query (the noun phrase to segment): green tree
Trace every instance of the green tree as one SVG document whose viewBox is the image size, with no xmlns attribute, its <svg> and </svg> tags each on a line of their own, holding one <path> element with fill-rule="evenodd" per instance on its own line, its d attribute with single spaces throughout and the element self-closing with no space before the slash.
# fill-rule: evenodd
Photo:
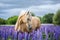
<svg viewBox="0 0 60 40">
<path fill-rule="evenodd" d="M 35 14 L 31 12 L 31 15 L 34 16 L 35 16 Z"/>
<path fill-rule="evenodd" d="M 59 9 L 53 17 L 53 23 L 56 25 L 60 25 L 60 11 Z"/>
<path fill-rule="evenodd" d="M 42 17 L 42 23 L 52 23 L 54 13 L 53 15 L 53 13 L 49 13 L 45 15 Z"/>
<path fill-rule="evenodd" d="M 6 24 L 6 20 L 5 20 L 2 18 L 0 18 L 0 25 Z"/>
<path fill-rule="evenodd" d="M 7 20 L 7 23 L 5 24 L 15 24 L 17 20 L 18 16 L 11 16 L 13 17 L 9 17 Z"/>
</svg>

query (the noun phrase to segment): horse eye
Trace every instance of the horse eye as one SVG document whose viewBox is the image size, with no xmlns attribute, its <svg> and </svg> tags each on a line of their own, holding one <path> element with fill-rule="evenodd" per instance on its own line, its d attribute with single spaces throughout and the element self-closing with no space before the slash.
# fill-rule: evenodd
<svg viewBox="0 0 60 40">
<path fill-rule="evenodd" d="M 28 18 L 27 19 L 28 21 L 32 21 Z"/>
<path fill-rule="evenodd" d="M 28 17 L 27 20 L 30 20 Z"/>
</svg>

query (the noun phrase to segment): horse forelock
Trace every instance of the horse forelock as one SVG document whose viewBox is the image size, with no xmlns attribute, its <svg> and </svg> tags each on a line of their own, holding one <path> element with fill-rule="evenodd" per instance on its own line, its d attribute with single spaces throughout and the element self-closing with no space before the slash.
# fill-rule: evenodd
<svg viewBox="0 0 60 40">
<path fill-rule="evenodd" d="M 20 17 L 26 14 L 26 11 L 21 11 L 19 17 Z"/>
</svg>

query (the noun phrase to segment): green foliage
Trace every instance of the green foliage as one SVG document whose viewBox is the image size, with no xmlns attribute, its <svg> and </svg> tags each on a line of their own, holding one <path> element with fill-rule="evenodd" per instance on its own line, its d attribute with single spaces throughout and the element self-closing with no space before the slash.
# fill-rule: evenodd
<svg viewBox="0 0 60 40">
<path fill-rule="evenodd" d="M 42 32 L 42 34 L 43 40 L 47 37 L 46 36 L 45 32 Z"/>
<path fill-rule="evenodd" d="M 40 15 L 39 17 L 38 15 L 37 17 L 41 19 Z"/>
<path fill-rule="evenodd" d="M 34 16 L 35 16 L 35 14 L 31 12 L 31 15 Z"/>
<path fill-rule="evenodd" d="M 10 38 L 9 36 L 7 40 L 12 40 L 11 36 Z"/>
<path fill-rule="evenodd" d="M 53 17 L 53 23 L 56 25 L 60 25 L 60 11 L 59 9 Z"/>
<path fill-rule="evenodd" d="M 49 32 L 48 35 L 48 40 L 55 40 L 54 33 L 53 32 Z"/>
<path fill-rule="evenodd" d="M 5 24 L 6 24 L 6 20 L 5 20 L 1 18 L 0 19 L 0 25 Z"/>
<path fill-rule="evenodd" d="M 54 13 L 53 15 L 53 13 L 49 13 L 45 15 L 42 17 L 42 23 L 52 23 Z"/>
<path fill-rule="evenodd" d="M 7 19 L 7 23 L 5 24 L 15 24 L 17 20 L 18 16 L 13 16 Z"/>
</svg>

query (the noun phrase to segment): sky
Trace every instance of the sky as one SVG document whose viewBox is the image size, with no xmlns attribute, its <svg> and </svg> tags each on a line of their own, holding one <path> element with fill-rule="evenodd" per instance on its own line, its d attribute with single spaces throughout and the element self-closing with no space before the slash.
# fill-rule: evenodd
<svg viewBox="0 0 60 40">
<path fill-rule="evenodd" d="M 20 12 L 23 10 L 28 10 L 32 12 L 37 16 L 43 16 L 48 13 L 55 13 L 59 8 L 60 10 L 60 0 L 0 0 L 0 18 L 8 19 L 10 17 L 15 15 L 19 16 Z"/>
</svg>

